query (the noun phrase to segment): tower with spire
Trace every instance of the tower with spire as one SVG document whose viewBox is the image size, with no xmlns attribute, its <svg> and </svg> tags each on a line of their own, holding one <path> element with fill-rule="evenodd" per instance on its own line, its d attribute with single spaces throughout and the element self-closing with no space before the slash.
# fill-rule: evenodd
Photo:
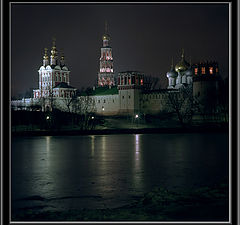
<svg viewBox="0 0 240 225">
<path fill-rule="evenodd" d="M 108 31 L 107 22 L 105 22 L 105 32 L 103 36 L 102 37 L 103 45 L 101 49 L 100 64 L 98 75 L 98 87 L 109 86 L 115 86 L 115 80 L 113 66 L 113 60 L 112 49 L 109 44 L 110 38 Z"/>
</svg>

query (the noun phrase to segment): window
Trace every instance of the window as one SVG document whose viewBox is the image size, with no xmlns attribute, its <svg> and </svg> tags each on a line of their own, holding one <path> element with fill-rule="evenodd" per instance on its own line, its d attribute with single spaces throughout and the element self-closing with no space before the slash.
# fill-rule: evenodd
<svg viewBox="0 0 240 225">
<path fill-rule="evenodd" d="M 209 73 L 212 74 L 213 74 L 213 67 L 209 67 Z"/>
<path fill-rule="evenodd" d="M 216 69 L 216 73 L 218 73 L 219 72 L 217 67 Z"/>
<path fill-rule="evenodd" d="M 122 96 L 122 99 L 124 99 L 124 96 Z"/>
<path fill-rule="evenodd" d="M 129 100 L 131 96 L 129 94 Z"/>
<path fill-rule="evenodd" d="M 143 79 L 141 79 L 141 85 L 143 85 Z"/>
<path fill-rule="evenodd" d="M 198 73 L 198 68 L 195 68 L 194 71 L 195 75 L 199 74 Z"/>
<path fill-rule="evenodd" d="M 202 74 L 206 74 L 205 67 L 202 67 Z"/>
<path fill-rule="evenodd" d="M 132 84 L 135 84 L 135 76 L 130 77 L 132 78 Z"/>
<path fill-rule="evenodd" d="M 98 103 L 100 103 L 100 100 L 98 100 Z"/>
</svg>

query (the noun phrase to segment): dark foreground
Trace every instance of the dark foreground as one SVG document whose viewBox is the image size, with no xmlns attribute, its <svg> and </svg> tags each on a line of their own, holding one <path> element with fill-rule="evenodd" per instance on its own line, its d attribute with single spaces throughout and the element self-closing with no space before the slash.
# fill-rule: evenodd
<svg viewBox="0 0 240 225">
<path fill-rule="evenodd" d="M 219 185 L 206 186 L 190 191 L 183 190 L 171 191 L 161 188 L 157 188 L 141 197 L 131 204 L 119 208 L 107 209 L 109 208 L 101 209 L 86 209 L 62 211 L 46 211 L 39 213 L 38 209 L 30 208 L 24 208 L 20 209 L 16 212 L 12 212 L 12 220 L 15 221 L 147 221 L 224 221 L 228 221 L 229 209 L 229 200 L 228 183 L 223 183 Z M 39 196 L 35 196 L 35 200 L 44 201 L 44 199 Z"/>
</svg>

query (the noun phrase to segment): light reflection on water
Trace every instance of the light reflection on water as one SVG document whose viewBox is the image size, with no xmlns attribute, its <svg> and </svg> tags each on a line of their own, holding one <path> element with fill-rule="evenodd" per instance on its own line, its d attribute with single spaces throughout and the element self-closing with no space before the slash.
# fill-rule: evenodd
<svg viewBox="0 0 240 225">
<path fill-rule="evenodd" d="M 137 188 L 142 189 L 143 187 L 143 182 L 142 184 L 143 179 L 142 174 L 141 155 L 140 148 L 141 150 L 141 144 L 140 140 L 141 138 L 141 134 L 135 134 L 135 149 L 134 166 L 134 170 L 133 175 L 134 173 L 133 179 L 134 187 L 139 187 Z"/>
<path fill-rule="evenodd" d="M 91 156 L 94 157 L 95 145 L 95 136 L 91 136 Z"/>
<path fill-rule="evenodd" d="M 55 137 L 54 136 L 23 138 L 12 138 L 12 191 L 13 207 L 20 208 L 24 206 L 46 204 L 46 202 L 32 201 L 17 201 L 15 200 L 31 196 L 40 196 L 48 200 L 47 205 L 56 209 L 89 208 L 117 207 L 129 203 L 137 195 L 141 195 L 156 186 L 170 189 L 179 188 L 193 188 L 197 186 L 218 182 L 228 177 L 228 138 L 226 134 L 134 134 L 130 135 L 102 135 Z"/>
</svg>

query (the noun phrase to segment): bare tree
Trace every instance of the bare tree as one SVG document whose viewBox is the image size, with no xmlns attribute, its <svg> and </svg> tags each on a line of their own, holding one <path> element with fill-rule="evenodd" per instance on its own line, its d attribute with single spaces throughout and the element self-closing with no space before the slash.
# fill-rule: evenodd
<svg viewBox="0 0 240 225">
<path fill-rule="evenodd" d="M 82 120 L 80 125 L 83 130 L 89 129 L 91 127 L 92 117 L 95 112 L 95 101 L 93 97 L 91 96 L 79 96 L 73 100 L 73 108 L 74 112 L 81 115 Z"/>
<path fill-rule="evenodd" d="M 193 110 L 193 102 L 192 91 L 192 87 L 190 84 L 189 86 L 181 88 L 182 89 L 168 91 L 167 96 L 167 104 L 169 108 L 169 110 L 175 112 L 181 125 L 184 126 L 188 123 L 190 123 L 192 122 Z"/>
<path fill-rule="evenodd" d="M 62 99 L 63 103 L 65 104 L 67 108 L 69 113 L 71 113 L 71 107 L 72 109 L 71 105 L 72 107 L 73 103 L 74 102 L 76 97 L 74 96 L 70 97 L 67 97 Z"/>
</svg>

